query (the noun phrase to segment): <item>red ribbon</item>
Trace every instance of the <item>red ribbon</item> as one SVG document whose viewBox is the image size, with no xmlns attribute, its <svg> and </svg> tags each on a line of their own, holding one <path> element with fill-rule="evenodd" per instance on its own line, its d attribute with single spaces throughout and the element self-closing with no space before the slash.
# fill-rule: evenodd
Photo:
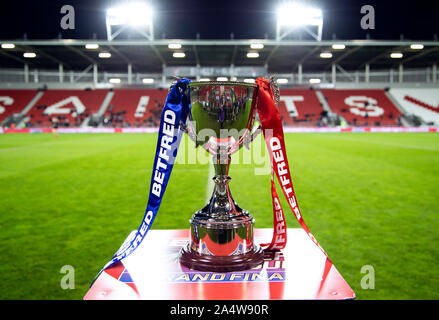
<svg viewBox="0 0 439 320">
<path fill-rule="evenodd" d="M 286 222 L 281 204 L 274 183 L 274 173 L 275 173 L 292 212 L 301 226 L 314 243 L 318 246 L 326 256 L 326 253 L 312 234 L 304 221 L 298 205 L 293 186 L 286 152 L 282 123 L 280 113 L 274 102 L 272 89 L 268 80 L 263 78 L 257 78 L 256 83 L 259 87 L 257 98 L 257 109 L 261 123 L 262 129 L 272 165 L 271 186 L 271 190 L 273 206 L 273 216 L 274 230 L 272 240 L 270 244 L 260 244 L 266 246 L 265 250 L 279 250 L 284 248 L 287 242 Z"/>
</svg>

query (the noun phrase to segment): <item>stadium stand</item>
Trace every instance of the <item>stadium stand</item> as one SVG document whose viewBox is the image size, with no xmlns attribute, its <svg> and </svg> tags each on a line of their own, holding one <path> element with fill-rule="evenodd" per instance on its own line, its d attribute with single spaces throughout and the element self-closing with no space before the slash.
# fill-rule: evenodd
<svg viewBox="0 0 439 320">
<path fill-rule="evenodd" d="M 60 127 L 80 126 L 83 121 L 90 115 L 98 111 L 108 91 L 100 89 L 94 90 L 59 90 L 54 89 L 50 90 L 46 90 L 42 96 L 35 105 L 26 114 L 29 118 L 27 125 L 33 127 L 48 127 L 52 126 L 51 120 L 54 116 L 58 118 Z"/>
<path fill-rule="evenodd" d="M 407 89 L 397 88 L 390 89 L 390 93 L 408 115 L 414 115 L 421 118 L 426 124 L 432 125 L 439 124 L 439 90 L 432 88 Z"/>
<path fill-rule="evenodd" d="M 284 126 L 292 125 L 299 126 L 314 126 L 320 118 L 324 110 L 314 91 L 313 90 L 299 89 L 280 89 L 280 96 L 279 108 Z"/>
<path fill-rule="evenodd" d="M 167 90 L 155 89 L 114 89 L 114 95 L 104 115 L 104 119 L 103 120 L 104 126 L 113 127 L 139 127 L 150 126 L 148 127 L 158 126 L 160 119 L 161 110 L 167 95 Z"/>
<path fill-rule="evenodd" d="M 432 88 L 391 88 L 387 93 L 382 89 L 281 89 L 279 108 L 284 126 L 308 127 L 337 126 L 343 118 L 351 126 L 418 126 L 423 124 L 432 125 L 439 124 L 439 90 Z M 52 118 L 57 116 L 60 127 L 80 127 L 87 118 L 98 114 L 99 121 L 95 124 L 87 123 L 92 126 L 119 127 L 158 127 L 162 108 L 167 94 L 167 89 L 122 89 L 88 89 L 84 90 L 72 89 L 52 89 L 43 91 L 19 89 L 0 90 L 0 122 L 7 126 L 4 120 L 24 112 L 26 127 L 48 128 L 52 126 Z M 408 123 L 401 123 L 401 120 L 408 120 Z M 108 106 L 103 101 L 109 101 Z M 328 106 L 331 110 L 328 115 Z"/>
<path fill-rule="evenodd" d="M 390 100 L 386 95 L 384 90 L 378 89 L 349 89 L 345 90 L 335 89 L 323 89 L 322 92 L 331 110 L 346 120 L 349 125 L 356 126 L 394 126 L 401 125 L 400 120 L 401 113 Z"/>
<path fill-rule="evenodd" d="M 17 90 L 11 89 L 13 90 L 0 90 L 0 123 L 4 121 L 8 117 L 18 113 L 22 112 L 23 110 L 31 101 L 37 94 L 37 90 Z"/>
<path fill-rule="evenodd" d="M 157 126 L 160 118 L 161 109 L 167 94 L 167 90 L 153 89 L 116 89 L 113 97 L 107 110 L 104 115 L 104 126 L 129 126 L 133 127 L 150 126 Z M 323 109 L 314 92 L 310 90 L 285 89 L 281 91 L 281 97 L 279 106 L 284 125 L 315 125 L 321 115 Z"/>
</svg>

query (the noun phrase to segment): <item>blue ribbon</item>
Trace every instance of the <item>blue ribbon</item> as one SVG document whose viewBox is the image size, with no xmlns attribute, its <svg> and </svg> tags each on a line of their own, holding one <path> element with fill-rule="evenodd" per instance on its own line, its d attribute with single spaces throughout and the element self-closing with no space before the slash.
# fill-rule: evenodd
<svg viewBox="0 0 439 320">
<path fill-rule="evenodd" d="M 102 269 L 94 279 L 92 284 L 105 269 L 125 258 L 135 251 L 145 237 L 151 226 L 157 214 L 168 182 L 174 165 L 183 132 L 181 126 L 186 123 L 187 117 L 190 111 L 189 79 L 180 79 L 171 89 L 168 95 L 162 112 L 159 131 L 155 157 L 151 180 L 149 196 L 147 206 L 144 217 L 137 231 L 130 236 L 112 258 Z"/>
</svg>

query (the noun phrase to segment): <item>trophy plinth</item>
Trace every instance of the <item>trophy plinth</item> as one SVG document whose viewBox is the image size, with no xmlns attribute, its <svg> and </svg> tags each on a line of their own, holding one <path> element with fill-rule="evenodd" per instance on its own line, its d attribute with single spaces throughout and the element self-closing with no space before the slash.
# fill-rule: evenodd
<svg viewBox="0 0 439 320">
<path fill-rule="evenodd" d="M 204 271 L 224 272 L 245 270 L 253 268 L 263 263 L 264 256 L 261 248 L 254 243 L 254 220 L 248 211 L 241 209 L 233 199 L 229 187 L 230 178 L 228 174 L 231 154 L 237 151 L 243 144 L 245 140 L 250 138 L 256 110 L 253 99 L 254 85 L 245 83 L 227 82 L 191 82 L 190 87 L 191 113 L 189 117 L 188 134 L 195 142 L 197 146 L 201 145 L 212 154 L 216 174 L 214 178 L 215 186 L 212 197 L 206 206 L 196 212 L 190 220 L 191 234 L 190 244 L 181 251 L 180 263 L 189 268 Z"/>
</svg>

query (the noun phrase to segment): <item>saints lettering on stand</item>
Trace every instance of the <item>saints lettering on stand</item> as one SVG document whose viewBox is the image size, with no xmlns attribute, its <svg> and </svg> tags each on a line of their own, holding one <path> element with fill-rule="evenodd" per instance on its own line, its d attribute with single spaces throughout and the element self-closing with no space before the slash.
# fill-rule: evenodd
<svg viewBox="0 0 439 320">
<path fill-rule="evenodd" d="M 121 127 L 133 127 L 137 128 L 142 127 L 158 127 L 160 123 L 160 118 L 163 106 L 156 98 L 153 103 L 149 102 L 149 99 L 142 99 L 145 98 L 150 98 L 146 96 L 142 96 L 139 102 L 139 105 L 135 111 L 128 106 L 124 106 L 118 103 L 110 105 L 107 109 L 102 120 L 102 124 L 106 127 L 110 127 L 114 128 Z"/>
</svg>

